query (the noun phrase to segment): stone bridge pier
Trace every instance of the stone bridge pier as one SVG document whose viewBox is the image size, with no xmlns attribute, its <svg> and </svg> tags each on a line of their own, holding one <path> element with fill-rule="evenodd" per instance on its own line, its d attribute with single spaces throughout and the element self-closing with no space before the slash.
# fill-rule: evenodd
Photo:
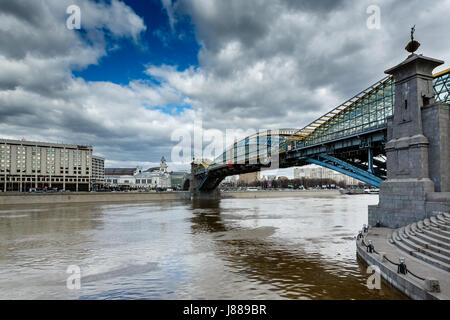
<svg viewBox="0 0 450 320">
<path fill-rule="evenodd" d="M 386 151 L 387 159 L 387 178 L 380 186 L 379 204 L 375 206 L 369 206 L 369 225 L 393 228 L 397 228 L 443 212 L 450 212 L 450 156 L 449 152 L 450 144 L 449 105 L 445 103 L 435 103 L 432 82 L 433 78 L 432 73 L 435 68 L 445 62 L 413 53 L 405 61 L 384 72 L 393 76 L 395 81 L 395 109 L 393 117 L 388 118 Z"/>
<path fill-rule="evenodd" d="M 206 190 L 199 190 L 199 187 L 203 179 L 203 177 L 199 175 L 197 175 L 198 171 L 198 164 L 196 164 L 194 160 L 191 164 L 191 173 L 189 177 L 189 190 L 191 195 L 191 199 L 206 199 L 204 200 L 213 199 L 218 199 L 221 197 L 219 188 L 213 188 L 215 189 L 204 191 Z"/>
</svg>

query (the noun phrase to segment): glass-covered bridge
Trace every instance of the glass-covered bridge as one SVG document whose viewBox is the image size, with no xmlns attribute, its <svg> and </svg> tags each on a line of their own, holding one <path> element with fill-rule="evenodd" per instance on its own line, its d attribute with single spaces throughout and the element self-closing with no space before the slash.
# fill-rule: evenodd
<svg viewBox="0 0 450 320">
<path fill-rule="evenodd" d="M 316 146 L 328 145 L 328 149 L 333 141 L 341 141 L 353 136 L 362 136 L 368 133 L 376 133 L 385 130 L 387 126 L 387 118 L 393 115 L 394 109 L 395 86 L 392 77 L 388 76 L 368 88 L 299 130 L 291 129 L 284 129 L 259 132 L 234 143 L 210 164 L 203 162 L 199 163 L 197 174 L 210 174 L 223 168 L 229 168 L 219 173 L 215 173 L 219 180 L 227 175 L 243 173 L 250 170 L 254 171 L 258 164 L 263 165 L 271 161 L 274 155 L 288 154 L 296 150 L 316 150 L 322 154 L 324 149 Z M 436 101 L 450 103 L 450 68 L 434 75 L 433 86 Z M 363 176 L 359 175 L 354 176 L 370 184 L 377 185 L 382 180 L 378 177 L 383 177 L 383 164 L 379 164 L 378 175 L 373 168 L 373 163 L 368 163 L 369 169 L 364 171 Z M 326 166 L 328 163 L 335 163 L 329 167 L 339 172 L 339 159 L 320 159 L 324 162 L 308 162 Z M 362 167 L 361 157 L 356 154 L 349 161 L 354 168 L 350 168 L 352 172 Z M 280 163 L 280 167 L 287 167 L 306 163 L 299 162 L 295 163 L 287 161 L 284 163 Z M 369 159 L 378 154 L 374 151 L 369 146 Z M 375 140 L 368 139 L 368 144 Z M 372 175 L 367 178 L 367 171 Z"/>
<path fill-rule="evenodd" d="M 393 115 L 394 109 L 395 86 L 392 77 L 390 76 L 383 79 L 360 93 L 303 128 L 297 131 L 293 136 L 288 139 L 287 148 L 295 148 L 328 141 L 354 134 L 385 127 L 387 122 L 388 117 Z M 450 102 L 450 69 L 435 75 L 434 83 L 434 88 L 435 98 L 437 102 Z"/>
</svg>

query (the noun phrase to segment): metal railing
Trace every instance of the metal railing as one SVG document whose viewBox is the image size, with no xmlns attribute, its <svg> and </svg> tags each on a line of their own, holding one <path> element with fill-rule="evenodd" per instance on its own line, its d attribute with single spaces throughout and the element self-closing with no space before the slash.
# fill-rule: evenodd
<svg viewBox="0 0 450 320">
<path fill-rule="evenodd" d="M 399 257 L 400 263 L 395 263 L 384 254 L 383 257 L 387 261 L 392 264 L 396 266 L 397 266 L 397 273 L 405 275 L 410 274 L 414 277 L 420 280 L 425 281 L 426 279 L 417 275 L 409 270 L 401 257 L 400 259 Z M 360 232 L 357 237 L 357 239 L 361 239 L 361 244 L 365 247 L 366 247 L 368 253 L 374 253 L 380 255 L 380 253 L 376 251 L 375 247 L 374 246 L 369 239 L 369 244 L 367 245 L 364 240 L 364 236 L 363 232 L 366 233 L 368 232 L 368 227 L 364 226 L 364 231 L 360 231 Z"/>
</svg>

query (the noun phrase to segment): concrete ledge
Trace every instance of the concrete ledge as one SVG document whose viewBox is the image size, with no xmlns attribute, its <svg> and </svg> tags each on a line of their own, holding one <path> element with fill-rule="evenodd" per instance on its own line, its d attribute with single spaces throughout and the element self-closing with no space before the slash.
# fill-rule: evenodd
<svg viewBox="0 0 450 320">
<path fill-rule="evenodd" d="M 425 282 L 422 286 L 411 279 L 409 279 L 393 270 L 386 265 L 381 262 L 383 260 L 378 254 L 374 253 L 370 254 L 366 252 L 366 248 L 362 245 L 360 240 L 356 240 L 357 252 L 358 257 L 365 263 L 368 265 L 375 265 L 379 267 L 381 275 L 386 281 L 406 295 L 411 298 L 417 300 L 438 300 L 438 298 L 431 293 L 425 290 Z"/>
<path fill-rule="evenodd" d="M 37 204 L 75 203 L 98 202 L 123 202 L 150 201 L 173 200 L 190 200 L 190 192 L 131 192 L 95 193 L 86 193 L 78 192 L 76 193 L 60 193 L 38 194 L 25 194 L 21 193 L 15 194 L 0 194 L 0 205 Z"/>
<path fill-rule="evenodd" d="M 300 197 L 318 197 L 341 196 L 339 190 L 293 190 L 291 191 L 251 191 L 221 192 L 221 198 L 225 199 L 228 198 L 277 198 Z"/>
<path fill-rule="evenodd" d="M 0 205 L 35 204 L 74 203 L 101 202 L 135 202 L 177 200 L 191 200 L 191 193 L 187 191 L 181 191 L 179 192 L 86 192 L 54 193 L 43 194 L 35 193 L 0 193 Z M 213 197 L 210 199 L 245 198 L 276 198 L 299 197 L 321 197 L 340 196 L 339 190 L 328 190 L 300 191 L 296 190 L 294 191 L 258 191 L 252 192 L 248 191 L 234 192 L 224 192 L 218 193 L 218 197 Z"/>
<path fill-rule="evenodd" d="M 431 202 L 441 202 L 450 203 L 450 192 L 431 192 L 426 194 L 426 199 Z"/>
</svg>

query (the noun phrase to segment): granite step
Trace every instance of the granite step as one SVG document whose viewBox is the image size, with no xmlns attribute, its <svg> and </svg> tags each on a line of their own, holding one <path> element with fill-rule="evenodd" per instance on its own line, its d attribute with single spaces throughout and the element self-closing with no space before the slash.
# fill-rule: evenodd
<svg viewBox="0 0 450 320">
<path fill-rule="evenodd" d="M 431 244 L 415 236 L 409 236 L 408 240 L 409 240 L 414 243 L 421 248 L 427 249 L 450 258 L 450 250 Z"/>
<path fill-rule="evenodd" d="M 450 238 L 449 238 L 444 235 L 439 234 L 434 231 L 434 228 L 432 228 L 428 230 L 424 230 L 423 234 L 435 239 L 441 242 L 448 244 L 450 244 Z"/>
<path fill-rule="evenodd" d="M 429 225 L 428 226 L 422 221 L 418 221 L 416 225 L 418 229 L 423 230 L 431 230 L 432 228 L 436 228 L 441 229 L 446 231 L 450 231 L 450 226 L 442 224 L 433 224 L 433 226 Z"/>
<path fill-rule="evenodd" d="M 436 228 L 450 232 L 450 226 L 440 225 L 436 227 Z"/>
<path fill-rule="evenodd" d="M 436 225 L 437 226 L 448 226 L 447 222 L 441 220 L 436 217 L 430 217 L 430 221 Z"/>
<path fill-rule="evenodd" d="M 415 236 L 416 234 L 416 232 L 412 230 L 412 226 L 411 225 L 407 225 L 405 228 L 405 231 L 407 235 L 411 236 Z"/>
<path fill-rule="evenodd" d="M 440 241 L 434 238 L 428 236 L 427 234 L 423 233 L 418 233 L 417 232 L 416 237 L 419 238 L 427 243 L 440 247 L 441 247 L 447 250 L 450 250 L 450 244 L 445 242 Z"/>
<path fill-rule="evenodd" d="M 434 251 L 429 248 L 415 244 L 411 239 L 411 238 L 404 235 L 405 234 L 399 234 L 402 239 L 403 243 L 413 250 L 419 252 L 435 259 L 441 261 L 445 263 L 450 264 L 450 256 L 448 256 L 444 253 L 445 254 L 439 253 Z"/>
<path fill-rule="evenodd" d="M 409 248 L 403 239 L 402 241 L 395 241 L 395 243 L 396 247 L 412 256 L 432 265 L 443 270 L 450 272 L 450 264 L 446 263 L 442 261 L 429 256 L 419 251 Z M 387 257 L 390 258 L 392 261 L 392 257 Z M 414 269 L 410 271 L 414 272 Z M 417 275 L 420 276 L 422 275 Z"/>
<path fill-rule="evenodd" d="M 418 221 L 417 224 L 417 225 L 420 230 L 429 229 L 430 227 L 424 224 L 425 223 L 421 220 L 422 221 Z"/>
<path fill-rule="evenodd" d="M 434 226 L 436 227 L 437 225 L 428 218 L 426 218 L 422 220 L 424 225 L 428 227 Z"/>
<path fill-rule="evenodd" d="M 446 218 L 443 214 L 439 214 L 435 217 L 438 219 L 443 222 L 447 224 L 450 223 L 450 218 Z"/>
<path fill-rule="evenodd" d="M 443 229 L 439 228 L 432 228 L 432 231 L 437 234 L 441 235 L 449 239 L 450 239 L 450 232 L 447 231 Z"/>
</svg>

